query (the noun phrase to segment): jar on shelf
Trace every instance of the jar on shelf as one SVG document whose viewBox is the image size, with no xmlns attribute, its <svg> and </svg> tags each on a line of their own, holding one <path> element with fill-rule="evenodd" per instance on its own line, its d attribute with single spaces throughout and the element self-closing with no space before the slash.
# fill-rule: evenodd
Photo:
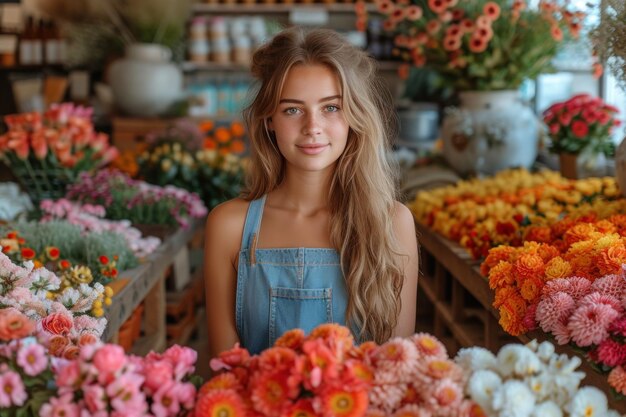
<svg viewBox="0 0 626 417">
<path fill-rule="evenodd" d="M 234 63 L 246 66 L 249 66 L 251 62 L 251 41 L 249 37 L 245 35 L 242 35 L 234 38 L 232 54 L 232 60 Z"/>
<path fill-rule="evenodd" d="M 210 48 L 209 44 L 208 39 L 193 39 L 188 41 L 188 53 L 190 61 L 197 63 L 204 63 L 208 62 L 210 54 Z"/>
<path fill-rule="evenodd" d="M 221 16 L 217 16 L 210 19 L 208 27 L 209 33 L 209 37 L 212 41 L 217 39 L 227 37 L 227 23 L 225 18 Z"/>
<path fill-rule="evenodd" d="M 231 46 L 230 42 L 228 38 L 224 36 L 213 40 L 212 43 L 211 57 L 213 62 L 221 64 L 225 64 L 230 62 L 231 50 Z"/>
<path fill-rule="evenodd" d="M 189 27 L 189 40 L 206 40 L 208 35 L 207 32 L 207 26 L 206 19 L 201 16 L 193 18 Z"/>
</svg>

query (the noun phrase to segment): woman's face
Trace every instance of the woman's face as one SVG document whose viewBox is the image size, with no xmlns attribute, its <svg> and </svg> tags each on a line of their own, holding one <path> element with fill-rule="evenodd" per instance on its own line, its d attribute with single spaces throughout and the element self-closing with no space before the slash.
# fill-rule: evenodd
<svg viewBox="0 0 626 417">
<path fill-rule="evenodd" d="M 287 169 L 295 169 L 305 171 L 321 171 L 332 170 L 346 146 L 349 129 L 342 110 L 342 94 L 339 80 L 329 68 L 323 65 L 295 65 L 287 75 L 276 112 L 272 116 L 268 126 L 275 132 L 278 147 L 287 164 Z"/>
</svg>

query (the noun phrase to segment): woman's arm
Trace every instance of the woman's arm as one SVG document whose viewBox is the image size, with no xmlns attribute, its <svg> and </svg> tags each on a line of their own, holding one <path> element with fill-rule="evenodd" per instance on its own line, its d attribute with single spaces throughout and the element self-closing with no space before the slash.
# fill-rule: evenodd
<svg viewBox="0 0 626 417">
<path fill-rule="evenodd" d="M 237 263 L 247 204 L 244 200 L 232 200 L 216 207 L 209 213 L 206 223 L 204 257 L 204 272 L 209 352 L 211 359 L 223 351 L 231 348 L 239 339 L 236 329 L 235 318 L 236 285 L 237 281 Z"/>
<path fill-rule="evenodd" d="M 395 207 L 394 222 L 394 231 L 398 242 L 401 255 L 400 257 L 404 272 L 404 281 L 401 293 L 401 308 L 397 325 L 393 332 L 393 336 L 407 337 L 415 333 L 416 310 L 417 296 L 418 270 L 418 250 L 414 220 L 413 216 L 409 209 L 401 203 L 397 202 Z"/>
</svg>

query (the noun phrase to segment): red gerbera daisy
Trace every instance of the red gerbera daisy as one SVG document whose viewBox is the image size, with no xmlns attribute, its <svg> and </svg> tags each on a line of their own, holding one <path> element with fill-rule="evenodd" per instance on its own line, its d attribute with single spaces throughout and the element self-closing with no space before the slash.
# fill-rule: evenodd
<svg viewBox="0 0 626 417">
<path fill-rule="evenodd" d="M 196 404 L 195 411 L 195 417 L 243 417 L 247 415 L 243 401 L 239 395 L 233 390 L 227 389 L 229 390 L 215 390 L 210 392 L 205 395 L 200 397 Z"/>
</svg>

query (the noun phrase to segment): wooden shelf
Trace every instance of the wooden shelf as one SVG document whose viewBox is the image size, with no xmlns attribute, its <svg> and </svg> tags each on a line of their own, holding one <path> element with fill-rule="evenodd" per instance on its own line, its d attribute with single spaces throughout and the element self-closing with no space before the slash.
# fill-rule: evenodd
<svg viewBox="0 0 626 417">
<path fill-rule="evenodd" d="M 295 3 L 289 4 L 281 3 L 269 4 L 255 3 L 251 4 L 245 3 L 221 4 L 217 3 L 196 3 L 192 5 L 192 12 L 196 14 L 208 13 L 223 14 L 284 14 L 295 10 L 300 11 L 315 11 L 322 10 L 331 13 L 355 13 L 355 3 Z M 375 12 L 377 7 L 369 2 L 366 6 L 368 12 Z"/>
</svg>

